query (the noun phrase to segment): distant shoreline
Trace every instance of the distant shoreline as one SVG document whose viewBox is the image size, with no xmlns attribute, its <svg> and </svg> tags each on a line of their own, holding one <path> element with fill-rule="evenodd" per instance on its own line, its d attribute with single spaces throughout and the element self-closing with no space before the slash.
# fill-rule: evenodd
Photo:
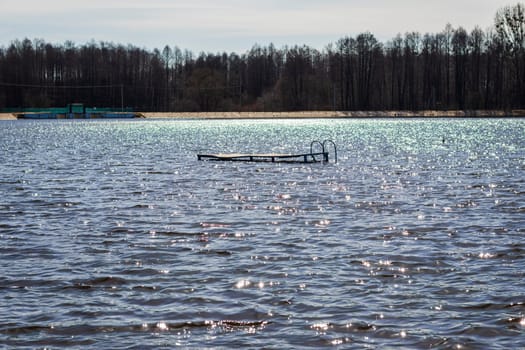
<svg viewBox="0 0 525 350">
<path fill-rule="evenodd" d="M 319 118 L 333 119 L 342 118 L 444 118 L 507 118 L 525 117 L 525 110 L 514 110 L 510 111 L 494 110 L 458 111 L 437 111 L 433 110 L 417 111 L 307 111 L 285 112 L 142 112 L 145 118 L 190 119 L 295 119 L 308 118 L 312 119 Z"/>
<path fill-rule="evenodd" d="M 147 119 L 300 119 L 304 118 L 309 119 L 328 119 L 332 118 L 336 119 L 353 118 L 514 118 L 525 117 L 525 109 L 519 109 L 510 111 L 496 110 L 479 110 L 465 111 L 461 110 L 439 111 L 434 110 L 412 111 L 307 111 L 285 112 L 140 112 Z M 16 120 L 15 114 L 10 113 L 0 113 L 0 120 Z"/>
</svg>

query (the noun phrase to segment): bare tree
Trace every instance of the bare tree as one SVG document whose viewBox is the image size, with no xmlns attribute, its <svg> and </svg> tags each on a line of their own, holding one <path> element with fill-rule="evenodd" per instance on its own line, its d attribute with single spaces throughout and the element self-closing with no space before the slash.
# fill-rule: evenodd
<svg viewBox="0 0 525 350">
<path fill-rule="evenodd" d="M 125 104 L 140 110 L 165 111 L 205 110 L 210 111 L 245 110 L 249 111 L 313 109 L 367 110 L 380 109 L 396 110 L 525 108 L 525 5 L 519 4 L 499 9 L 495 17 L 495 26 L 484 32 L 477 27 L 470 32 L 460 27 L 455 29 L 449 24 L 439 33 L 422 35 L 416 32 L 398 35 L 383 46 L 369 31 L 353 37 L 345 36 L 320 51 L 306 45 L 276 48 L 271 44 L 267 46 L 255 45 L 246 54 L 202 53 L 197 56 L 190 51 L 167 46 L 162 49 L 147 50 L 128 45 L 92 41 L 79 45 L 67 40 L 64 44 L 50 44 L 41 39 L 14 40 L 6 47 L 0 46 L 0 107 L 38 107 L 61 106 L 73 102 L 79 102 L 98 107 L 119 107 Z"/>
<path fill-rule="evenodd" d="M 513 105 L 516 106 L 525 98 L 525 43 L 525 4 L 518 3 L 514 6 L 506 6 L 497 11 L 495 18 L 495 24 L 496 30 L 504 44 L 506 50 L 512 58 L 515 71 L 513 75 L 517 77 L 513 97 Z"/>
</svg>

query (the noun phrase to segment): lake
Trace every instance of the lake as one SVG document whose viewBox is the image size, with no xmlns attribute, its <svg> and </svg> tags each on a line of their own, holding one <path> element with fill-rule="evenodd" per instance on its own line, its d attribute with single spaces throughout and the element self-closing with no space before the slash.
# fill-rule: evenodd
<svg viewBox="0 0 525 350">
<path fill-rule="evenodd" d="M 305 120 L 91 120 L 0 121 L 0 348 L 114 348 L 321 348 L 494 349 L 525 348 L 525 119 L 313 119 Z M 309 152 L 311 141 L 330 139 L 337 143 L 338 163 L 290 164 L 197 161 L 197 153 L 241 152 L 266 153 Z"/>
</svg>

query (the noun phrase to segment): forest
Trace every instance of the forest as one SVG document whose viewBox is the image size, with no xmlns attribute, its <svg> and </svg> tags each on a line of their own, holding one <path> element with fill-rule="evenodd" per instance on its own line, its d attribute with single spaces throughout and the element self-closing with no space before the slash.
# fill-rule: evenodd
<svg viewBox="0 0 525 350">
<path fill-rule="evenodd" d="M 436 110 L 525 109 L 525 5 L 518 4 L 499 9 L 495 15 L 494 25 L 484 31 L 478 27 L 469 32 L 463 28 L 448 25 L 439 33 L 408 32 L 382 44 L 370 32 L 344 37 L 320 50 L 304 45 L 281 47 L 255 45 L 245 53 L 194 53 L 174 47 L 150 50 L 129 45 L 93 41 L 80 45 L 70 41 L 60 44 L 49 43 L 42 39 L 13 40 L 9 45 L 0 47 L 0 109 L 28 107 L 60 107 L 70 103 L 83 103 L 88 106 L 121 108 L 130 107 L 137 111 L 179 111 L 192 112 L 334 110 L 346 111 L 395 110 Z"/>
</svg>

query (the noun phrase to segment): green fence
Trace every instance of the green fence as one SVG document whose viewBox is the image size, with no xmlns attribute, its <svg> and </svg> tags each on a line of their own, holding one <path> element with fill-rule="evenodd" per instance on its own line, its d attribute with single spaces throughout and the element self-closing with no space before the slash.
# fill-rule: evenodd
<svg viewBox="0 0 525 350">
<path fill-rule="evenodd" d="M 69 107 L 53 107 L 49 108 L 4 108 L 0 109 L 0 113 L 33 113 L 40 112 L 49 113 L 62 114 L 69 113 Z M 99 113 L 108 112 L 133 112 L 133 107 L 117 108 L 110 108 L 86 107 L 85 110 L 86 113 L 94 113 L 101 112 Z M 72 113 L 83 113 L 84 111 L 83 107 L 78 105 L 72 105 Z"/>
<path fill-rule="evenodd" d="M 6 108 L 0 109 L 0 112 L 5 113 L 31 113 L 38 112 L 57 113 L 65 113 L 68 109 L 64 107 L 60 108 L 56 107 L 54 108 Z"/>
</svg>

